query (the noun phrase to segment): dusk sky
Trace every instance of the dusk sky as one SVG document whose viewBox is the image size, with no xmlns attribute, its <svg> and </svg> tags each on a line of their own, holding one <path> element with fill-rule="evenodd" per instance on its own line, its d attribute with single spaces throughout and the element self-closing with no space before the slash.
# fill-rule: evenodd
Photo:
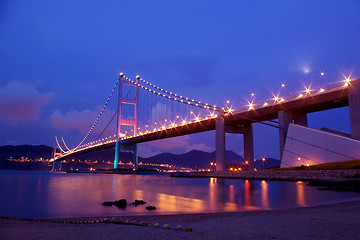
<svg viewBox="0 0 360 240">
<path fill-rule="evenodd" d="M 360 1 L 285 1 L 155 1 L 75 1 L 1 0 L 0 5 L 0 145 L 41 144 L 53 146 L 55 136 L 64 137 L 70 147 L 75 147 L 81 140 L 96 118 L 99 106 L 103 106 L 121 71 L 133 78 L 137 74 L 158 86 L 195 99 L 217 105 L 224 105 L 228 99 L 235 109 L 243 107 L 253 92 L 259 101 L 271 98 L 273 93 L 279 92 L 282 82 L 286 85 L 282 92 L 283 96 L 303 90 L 305 86 L 320 87 L 320 72 L 325 71 L 324 83 L 332 83 L 340 81 L 351 74 L 352 79 L 360 78 Z M 215 131 L 143 144 L 139 148 L 139 156 L 148 156 L 162 152 L 183 153 L 193 149 L 213 151 L 215 143 Z M 264 156 L 279 158 L 278 129 L 256 124 L 254 128 L 255 158 Z M 325 127 L 350 132 L 348 107 L 321 113 L 309 114 L 309 126 L 318 129 Z M 242 135 L 227 134 L 227 149 L 242 154 L 243 150 Z"/>
</svg>

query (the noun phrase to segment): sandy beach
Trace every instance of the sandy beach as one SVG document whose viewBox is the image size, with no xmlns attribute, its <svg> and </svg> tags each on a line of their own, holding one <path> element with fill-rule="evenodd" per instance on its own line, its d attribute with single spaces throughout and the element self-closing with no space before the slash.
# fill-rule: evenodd
<svg viewBox="0 0 360 240">
<path fill-rule="evenodd" d="M 148 222 L 149 226 L 130 225 L 109 223 L 69 223 L 37 222 L 20 220 L 0 219 L 0 239 L 125 239 L 327 239 L 359 239 L 360 233 L 360 225 L 359 221 L 360 211 L 360 200 L 312 207 L 260 211 L 221 213 L 148 216 L 122 217 L 117 215 L 116 220 L 125 219 Z M 92 218 L 62 219 L 63 220 L 100 220 L 105 218 Z M 163 229 L 164 224 L 169 224 L 170 229 Z M 181 225 L 182 230 L 175 230 L 176 225 Z M 192 227 L 193 231 L 185 231 L 185 227 Z M 154 223 L 159 223 L 160 227 L 153 227 Z"/>
</svg>

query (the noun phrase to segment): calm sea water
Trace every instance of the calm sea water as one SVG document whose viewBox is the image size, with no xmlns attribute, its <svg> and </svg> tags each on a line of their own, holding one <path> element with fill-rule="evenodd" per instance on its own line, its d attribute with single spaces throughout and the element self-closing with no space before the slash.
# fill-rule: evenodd
<svg viewBox="0 0 360 240">
<path fill-rule="evenodd" d="M 311 187 L 302 182 L 286 182 L 226 179 L 206 179 L 172 178 L 166 175 L 116 175 L 94 174 L 73 174 L 46 172 L 0 171 L 0 216 L 46 218 L 55 217 L 97 216 L 155 214 L 198 213 L 254 210 L 282 208 L 305 206 L 356 199 L 360 199 L 360 194 L 349 192 L 320 191 L 315 187 Z M 148 203 L 144 206 L 131 206 L 121 209 L 115 206 L 107 207 L 101 204 L 105 201 L 113 201 L 123 198 L 127 199 L 130 203 L 136 199 L 142 199 Z M 158 208 L 154 211 L 145 210 L 146 205 L 153 205 Z"/>
</svg>

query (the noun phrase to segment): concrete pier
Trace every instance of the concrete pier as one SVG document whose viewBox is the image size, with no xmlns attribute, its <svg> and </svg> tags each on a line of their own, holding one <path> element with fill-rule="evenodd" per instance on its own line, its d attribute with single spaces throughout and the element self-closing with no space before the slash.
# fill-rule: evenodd
<svg viewBox="0 0 360 240">
<path fill-rule="evenodd" d="M 356 80 L 358 81 L 353 81 L 349 83 L 349 94 L 348 98 L 349 104 L 350 119 L 351 131 L 352 138 L 359 140 L 360 140 L 360 80 Z"/>
<path fill-rule="evenodd" d="M 225 171 L 225 123 L 223 114 L 219 114 L 216 120 L 216 171 Z"/>
<path fill-rule="evenodd" d="M 251 123 L 244 126 L 245 130 L 244 137 L 244 160 L 248 162 L 249 169 L 251 172 L 254 168 L 254 153 L 253 134 L 253 124 Z"/>
<path fill-rule="evenodd" d="M 287 112 L 283 110 L 278 112 L 279 128 L 279 137 L 280 155 L 280 162 L 282 159 L 282 157 L 284 149 L 287 133 L 289 125 L 292 121 L 293 120 L 290 114 Z"/>
</svg>

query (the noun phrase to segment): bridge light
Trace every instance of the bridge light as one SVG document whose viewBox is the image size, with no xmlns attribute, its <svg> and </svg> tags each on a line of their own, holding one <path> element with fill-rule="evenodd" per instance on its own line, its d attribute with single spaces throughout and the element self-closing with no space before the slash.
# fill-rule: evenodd
<svg viewBox="0 0 360 240">
<path fill-rule="evenodd" d="M 323 76 L 326 74 L 323 72 L 321 72 L 320 75 Z"/>
<path fill-rule="evenodd" d="M 266 101 L 263 105 L 263 106 L 267 106 L 268 104 Z"/>
<path fill-rule="evenodd" d="M 321 87 L 319 92 L 323 92 L 326 91 L 322 88 Z"/>
<path fill-rule="evenodd" d="M 283 87 L 284 89 L 285 85 L 284 82 L 283 84 L 282 82 L 281 87 Z"/>
<path fill-rule="evenodd" d="M 351 80 L 350 77 L 346 77 L 348 78 L 345 78 L 345 82 L 344 86 L 347 87 L 350 83 Z"/>
</svg>

